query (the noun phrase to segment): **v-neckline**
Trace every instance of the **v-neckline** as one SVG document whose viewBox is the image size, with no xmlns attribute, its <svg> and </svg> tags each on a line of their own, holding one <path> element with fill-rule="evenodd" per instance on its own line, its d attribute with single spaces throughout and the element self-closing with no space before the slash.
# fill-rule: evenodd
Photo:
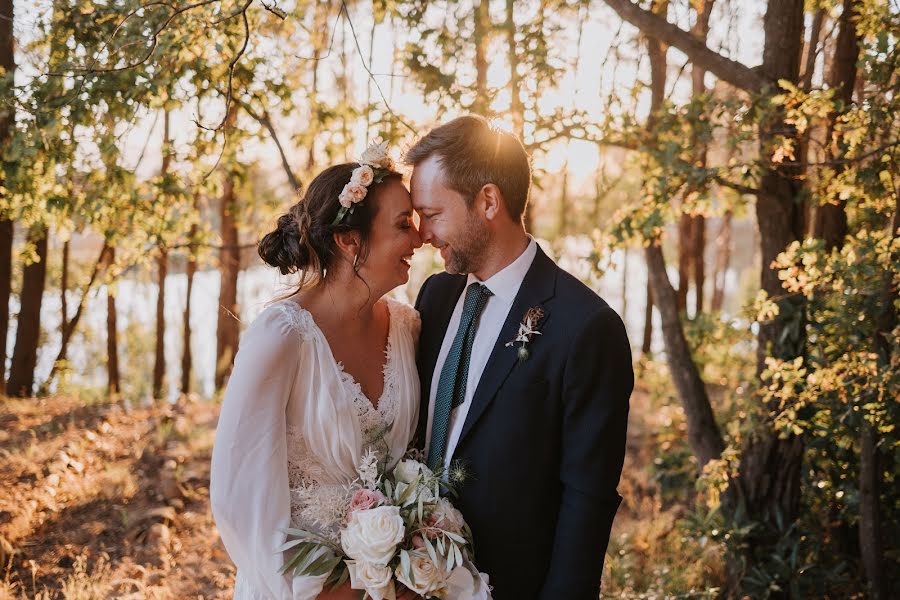
<svg viewBox="0 0 900 600">
<path fill-rule="evenodd" d="M 337 360 L 327 337 L 309 310 L 293 300 L 288 300 L 304 311 L 308 313 L 315 329 L 320 336 L 331 358 L 331 362 L 335 365 L 342 383 L 346 382 L 359 391 L 359 395 L 364 399 L 373 410 L 378 411 L 389 388 L 388 373 L 392 357 L 392 342 L 394 327 L 394 317 L 391 312 L 390 300 L 385 299 L 388 316 L 388 332 L 383 353 L 385 357 L 382 366 L 382 389 L 375 402 L 366 394 L 361 385 L 353 374 L 346 370 L 342 362 Z"/>
</svg>

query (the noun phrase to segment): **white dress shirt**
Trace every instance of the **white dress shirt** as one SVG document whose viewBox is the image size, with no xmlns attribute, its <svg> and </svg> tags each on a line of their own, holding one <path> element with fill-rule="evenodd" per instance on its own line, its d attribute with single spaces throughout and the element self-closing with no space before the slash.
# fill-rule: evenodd
<svg viewBox="0 0 900 600">
<path fill-rule="evenodd" d="M 523 281 L 536 255 L 537 247 L 534 239 L 530 238 L 529 244 L 517 259 L 482 283 L 492 292 L 480 316 L 472 348 L 463 402 L 451 412 L 446 451 L 444 455 L 444 466 L 449 467 L 481 376 Z M 425 451 L 427 457 L 431 440 L 436 396 L 443 367 L 459 328 L 466 294 L 464 289 L 457 302 L 443 339 L 442 346 L 435 365 L 429 397 L 428 420 Z M 469 273 L 465 288 L 480 279 Z"/>
</svg>

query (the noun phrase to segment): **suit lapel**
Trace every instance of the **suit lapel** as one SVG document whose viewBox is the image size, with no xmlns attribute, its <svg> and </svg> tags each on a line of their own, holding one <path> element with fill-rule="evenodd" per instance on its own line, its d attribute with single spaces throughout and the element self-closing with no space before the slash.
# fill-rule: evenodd
<svg viewBox="0 0 900 600">
<path fill-rule="evenodd" d="M 472 428 L 493 400 L 497 392 L 508 376 L 518 360 L 517 349 L 513 347 L 506 347 L 507 343 L 515 338 L 519 325 L 527 310 L 532 307 L 541 306 L 554 295 L 557 266 L 538 246 L 536 256 L 525 277 L 506 319 L 480 379 L 477 387 L 456 447 L 458 449 Z M 539 328 L 548 321 L 549 315 L 548 308 L 544 307 L 545 316 Z"/>
</svg>

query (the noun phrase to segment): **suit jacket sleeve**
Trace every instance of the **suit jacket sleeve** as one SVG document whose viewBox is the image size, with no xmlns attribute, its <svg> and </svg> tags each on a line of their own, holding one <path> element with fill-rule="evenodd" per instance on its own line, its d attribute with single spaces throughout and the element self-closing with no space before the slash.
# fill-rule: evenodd
<svg viewBox="0 0 900 600">
<path fill-rule="evenodd" d="M 634 382 L 630 347 L 622 320 L 606 305 L 588 323 L 576 337 L 567 360 L 563 384 L 563 408 L 560 477 L 562 492 L 551 564 L 540 597 L 544 600 L 563 598 L 576 600 L 597 598 L 612 523 L 621 500 L 616 490 L 623 466 L 629 401 Z"/>
</svg>

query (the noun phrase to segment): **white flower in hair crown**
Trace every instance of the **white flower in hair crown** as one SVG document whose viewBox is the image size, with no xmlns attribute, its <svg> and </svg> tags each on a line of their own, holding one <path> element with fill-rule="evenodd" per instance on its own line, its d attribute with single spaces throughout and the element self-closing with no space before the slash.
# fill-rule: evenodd
<svg viewBox="0 0 900 600">
<path fill-rule="evenodd" d="M 367 148 L 358 161 L 360 166 L 353 170 L 350 181 L 344 187 L 338 199 L 341 206 L 332 225 L 339 225 L 348 214 L 352 214 L 355 206 L 364 200 L 368 192 L 368 188 L 375 183 L 379 183 L 394 170 L 394 163 L 387 150 L 387 142 L 372 144 Z"/>
</svg>

